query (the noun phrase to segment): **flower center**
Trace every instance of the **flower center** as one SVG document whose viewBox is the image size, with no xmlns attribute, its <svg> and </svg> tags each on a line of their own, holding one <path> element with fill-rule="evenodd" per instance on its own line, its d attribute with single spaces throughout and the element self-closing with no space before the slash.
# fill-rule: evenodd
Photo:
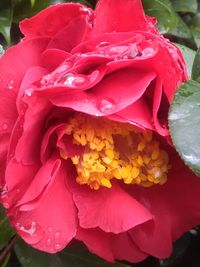
<svg viewBox="0 0 200 267">
<path fill-rule="evenodd" d="M 104 118 L 98 118 L 81 114 L 76 114 L 69 119 L 66 134 L 72 136 L 73 143 L 83 148 L 83 152 L 79 155 L 71 157 L 72 163 L 76 166 L 77 174 L 76 182 L 80 184 L 85 184 L 96 190 L 100 188 L 100 186 L 111 188 L 114 179 L 120 180 L 127 184 L 135 184 L 148 187 L 154 184 L 164 184 L 167 179 L 167 174 L 170 167 L 167 153 L 161 148 L 159 142 L 154 139 L 151 131 L 142 132 L 132 125 L 118 122 L 114 122 Z M 66 159 L 62 151 L 60 151 L 62 157 Z"/>
</svg>

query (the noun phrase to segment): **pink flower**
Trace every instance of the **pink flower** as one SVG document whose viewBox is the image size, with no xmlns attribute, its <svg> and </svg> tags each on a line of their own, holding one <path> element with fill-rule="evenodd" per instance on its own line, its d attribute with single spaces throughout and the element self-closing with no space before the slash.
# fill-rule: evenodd
<svg viewBox="0 0 200 267">
<path fill-rule="evenodd" d="M 34 17 L 21 22 L 21 30 L 25 36 L 19 44 L 9 49 L 0 60 L 0 138 L 1 201 L 6 209 L 11 223 L 23 239 L 37 249 L 52 253 L 62 250 L 74 238 L 84 242 L 90 250 L 109 261 L 124 259 L 133 262 L 141 261 L 150 254 L 156 257 L 163 258 L 169 256 L 172 250 L 172 242 L 200 221 L 200 207 L 199 202 L 200 182 L 190 170 L 183 165 L 174 149 L 170 144 L 167 126 L 167 116 L 170 102 L 177 87 L 187 79 L 185 63 L 179 50 L 167 40 L 160 36 L 155 27 L 155 20 L 145 16 L 140 0 L 100 0 L 95 11 L 78 4 L 59 4 L 46 9 Z"/>
</svg>

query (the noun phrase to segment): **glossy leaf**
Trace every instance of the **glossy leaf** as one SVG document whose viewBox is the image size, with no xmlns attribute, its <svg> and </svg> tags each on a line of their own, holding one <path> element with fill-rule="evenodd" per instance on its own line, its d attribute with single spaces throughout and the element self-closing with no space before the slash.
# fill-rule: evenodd
<svg viewBox="0 0 200 267">
<path fill-rule="evenodd" d="M 147 0 L 143 0 L 143 5 L 146 13 L 151 16 L 156 17 L 158 21 L 158 27 L 160 32 L 162 33 L 166 33 L 171 31 L 176 27 L 177 23 L 177 18 L 175 13 L 169 0 L 150 0 L 152 1 Z"/>
<path fill-rule="evenodd" d="M 192 35 L 188 26 L 187 25 L 177 13 L 176 15 L 177 20 L 177 24 L 176 26 L 171 32 L 171 34 L 179 38 L 187 39 L 191 39 L 192 37 Z"/>
<path fill-rule="evenodd" d="M 8 242 L 14 234 L 15 233 L 13 229 L 13 228 L 10 227 L 8 219 L 5 214 L 5 212 L 4 208 L 0 205 L 0 249 L 2 249 Z"/>
<path fill-rule="evenodd" d="M 200 84 L 196 82 L 191 80 L 181 86 L 180 90 L 177 90 L 171 106 L 171 109 L 169 115 L 169 122 L 170 130 L 173 142 L 175 146 L 181 157 L 188 166 L 198 175 L 200 175 L 200 144 L 199 140 L 200 134 Z"/>
<path fill-rule="evenodd" d="M 26 244 L 20 239 L 15 246 L 15 251 L 18 258 L 22 266 L 23 267 L 80 267 L 131 267 L 125 264 L 117 263 L 109 263 L 88 252 L 88 250 L 83 246 L 79 244 L 75 244 L 59 253 L 55 254 L 49 254 L 41 252 L 32 248 Z"/>
<path fill-rule="evenodd" d="M 196 54 L 193 65 L 192 72 L 192 79 L 197 81 L 200 82 L 200 48 L 199 48 Z"/>
<path fill-rule="evenodd" d="M 190 78 L 191 78 L 192 74 L 192 72 L 193 64 L 196 53 L 195 51 L 185 46 L 180 44 L 176 44 L 180 49 L 182 53 L 186 63 L 188 73 Z"/>
<path fill-rule="evenodd" d="M 187 12 L 196 13 L 198 5 L 197 0 L 171 0 L 174 8 L 176 12 Z"/>
</svg>

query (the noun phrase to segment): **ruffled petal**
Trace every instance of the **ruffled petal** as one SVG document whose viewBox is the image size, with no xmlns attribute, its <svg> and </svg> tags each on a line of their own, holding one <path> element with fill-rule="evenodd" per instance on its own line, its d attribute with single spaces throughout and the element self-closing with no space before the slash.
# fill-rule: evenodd
<svg viewBox="0 0 200 267">
<path fill-rule="evenodd" d="M 147 221 L 152 220 L 152 215 L 141 205 L 132 197 L 123 190 L 117 183 L 112 186 L 112 189 L 108 189 L 102 188 L 97 191 L 92 190 L 86 186 L 78 185 L 74 180 L 72 187 L 73 198 L 76 205 L 78 209 L 78 216 L 81 228 L 93 228 L 98 227 L 106 232 L 119 233 L 124 232 L 136 226 L 144 223 Z"/>
<path fill-rule="evenodd" d="M 143 260 L 149 255 L 144 252 L 143 252 L 139 249 L 131 238 L 128 231 L 124 233 L 121 233 L 117 235 L 113 235 L 112 238 L 112 247 L 115 258 L 119 260 L 124 260 L 136 263 Z"/>
<path fill-rule="evenodd" d="M 80 111 L 88 114 L 102 116 L 113 114 L 125 108 L 133 103 L 141 97 L 151 82 L 155 77 L 155 72 L 146 72 L 129 68 L 131 69 L 124 69 L 115 72 L 107 76 L 100 82 L 95 86 L 88 92 L 82 92 L 70 94 L 60 95 L 53 95 L 50 99 L 53 104 L 57 106 L 71 108 L 77 111 Z M 126 90 L 123 89 L 126 88 Z"/>
<path fill-rule="evenodd" d="M 124 0 L 100 0 L 97 5 L 95 12 L 96 16 L 94 27 L 94 35 L 98 35 L 105 32 L 110 32 L 114 31 L 121 32 L 137 30 L 141 30 L 146 31 L 144 30 L 150 29 L 151 31 L 155 31 L 154 25 L 152 23 L 148 23 L 148 21 L 144 13 L 141 1 L 139 0 L 126 0 L 126 4 L 124 4 Z"/>
<path fill-rule="evenodd" d="M 92 253 L 94 253 L 108 261 L 114 262 L 114 257 L 112 249 L 111 240 L 111 234 L 105 232 L 97 228 L 93 229 L 88 229 L 78 228 L 77 234 L 76 235 L 76 239 L 80 240 L 80 241 L 84 242 L 84 243 Z"/>
<path fill-rule="evenodd" d="M 135 242 L 143 251 L 156 257 L 163 258 L 169 257 L 172 251 L 172 241 L 177 239 L 185 232 L 199 223 L 200 217 L 200 207 L 198 202 L 200 191 L 200 181 L 187 167 L 183 166 L 181 169 L 174 168 L 169 172 L 167 183 L 163 186 L 155 186 L 147 189 L 141 188 L 134 188 L 132 193 L 136 199 L 142 203 L 153 215 L 155 219 L 155 225 L 153 229 L 150 225 L 139 226 L 130 231 L 132 237 Z"/>
<path fill-rule="evenodd" d="M 67 169 L 65 165 L 61 165 L 55 174 L 54 180 L 47 190 L 44 195 L 35 200 L 35 202 L 22 205 L 16 210 L 10 211 L 9 215 L 11 223 L 16 229 L 18 233 L 27 243 L 40 250 L 51 253 L 55 253 L 63 249 L 72 239 L 76 233 L 76 212 L 71 195 L 66 185 L 66 181 Z M 40 171 L 40 175 L 46 175 L 44 171 Z M 34 194 L 34 185 L 32 184 L 31 186 Z M 44 181 L 46 178 L 41 176 L 40 178 Z M 46 172 L 50 172 L 47 168 Z M 45 210 L 45 216 L 43 215 Z"/>
<path fill-rule="evenodd" d="M 63 4 L 59 4 L 50 6 L 31 18 L 29 19 L 24 19 L 20 24 L 20 28 L 26 39 L 29 38 L 34 38 L 40 36 L 47 36 L 52 38 L 54 36 L 60 31 L 68 25 L 69 25 L 72 20 L 78 17 L 83 17 L 86 21 L 88 14 L 88 12 L 92 12 L 92 10 L 85 8 L 81 5 L 77 3 L 65 3 Z"/>
</svg>

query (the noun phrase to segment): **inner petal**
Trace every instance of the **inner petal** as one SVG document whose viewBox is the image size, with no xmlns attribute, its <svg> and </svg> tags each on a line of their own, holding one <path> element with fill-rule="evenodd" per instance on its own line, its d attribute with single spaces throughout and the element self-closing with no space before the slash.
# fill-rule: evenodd
<svg viewBox="0 0 200 267">
<path fill-rule="evenodd" d="M 164 184 L 167 179 L 167 173 L 170 168 L 168 154 L 161 148 L 159 143 L 153 135 L 152 131 L 142 131 L 134 126 L 127 123 L 121 123 L 100 117 L 94 117 L 80 113 L 76 113 L 69 119 L 65 134 L 71 136 L 73 143 L 83 148 L 83 152 L 81 154 L 70 157 L 71 161 L 75 165 L 77 172 L 76 182 L 82 185 L 87 185 L 92 189 L 98 190 L 102 186 L 109 188 L 111 188 L 113 180 L 119 180 L 127 184 L 135 184 L 147 187 L 151 186 L 154 184 Z M 60 150 L 60 154 L 62 158 L 67 159 L 68 157 L 64 153 L 64 151 Z"/>
</svg>

